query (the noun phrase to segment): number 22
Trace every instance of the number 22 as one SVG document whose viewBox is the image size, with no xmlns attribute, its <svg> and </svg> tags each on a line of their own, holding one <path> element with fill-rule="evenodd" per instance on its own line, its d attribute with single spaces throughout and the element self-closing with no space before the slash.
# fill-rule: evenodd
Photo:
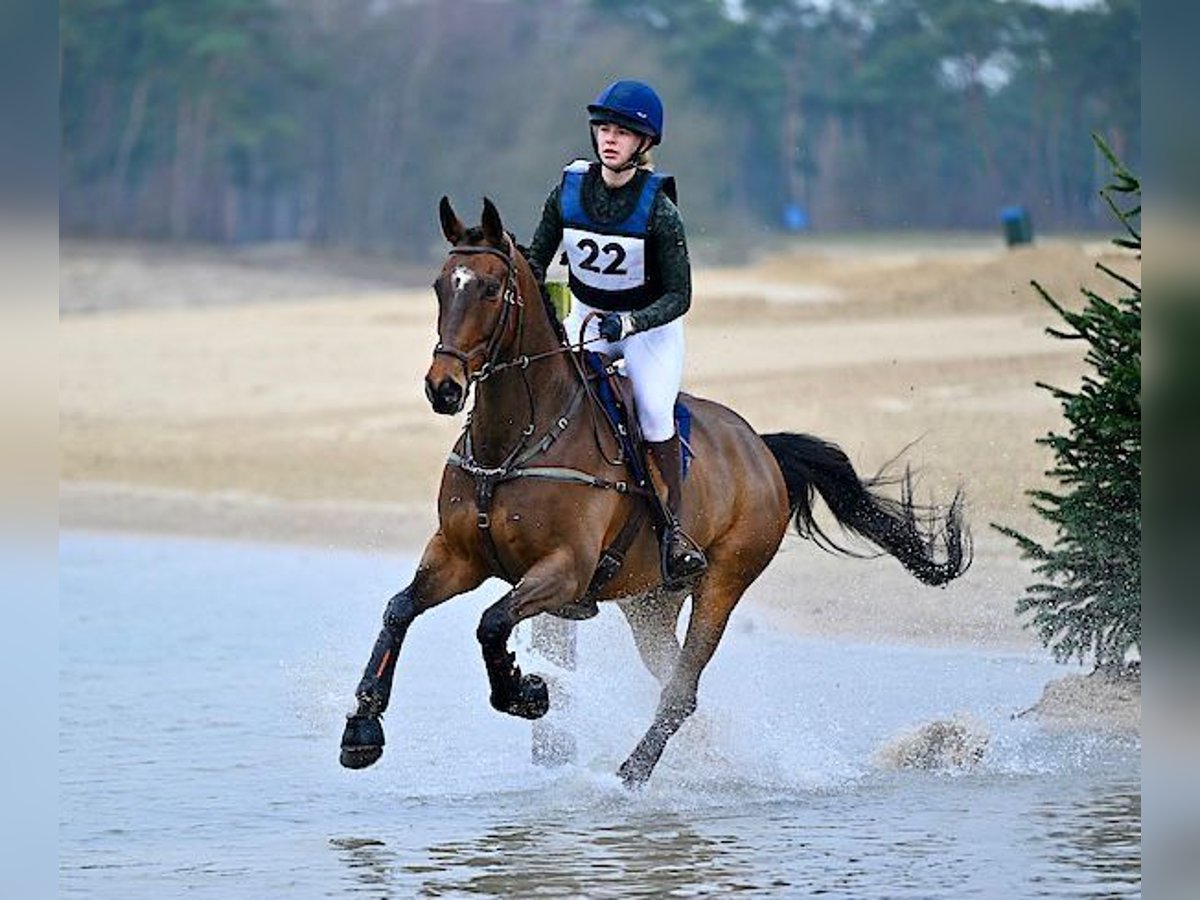
<svg viewBox="0 0 1200 900">
<path fill-rule="evenodd" d="M 601 248 L 595 241 L 589 238 L 583 238 L 577 244 L 578 248 L 587 252 L 587 257 L 580 263 L 580 267 L 586 270 L 603 274 L 620 275 L 628 274 L 626 269 L 622 267 L 626 254 L 624 248 L 616 242 L 610 242 Z M 602 270 L 596 265 L 596 261 L 601 252 L 613 257 Z"/>
</svg>

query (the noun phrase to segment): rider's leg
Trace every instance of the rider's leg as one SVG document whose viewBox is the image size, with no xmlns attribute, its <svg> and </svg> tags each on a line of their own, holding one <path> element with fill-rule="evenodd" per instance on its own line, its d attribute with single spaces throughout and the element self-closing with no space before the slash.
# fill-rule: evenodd
<svg viewBox="0 0 1200 900">
<path fill-rule="evenodd" d="M 708 564 L 703 552 L 683 531 L 678 517 L 682 498 L 682 468 L 679 438 L 675 435 L 665 441 L 647 442 L 649 453 L 659 471 L 666 489 L 668 518 L 661 536 L 662 564 L 664 577 L 669 583 L 695 576 L 703 572 Z"/>
<path fill-rule="evenodd" d="M 678 319 L 665 325 L 632 336 L 623 341 L 626 372 L 632 382 L 640 426 L 651 457 L 661 477 L 666 493 L 667 520 L 661 535 L 664 578 L 670 582 L 694 576 L 704 571 L 706 562 L 703 552 L 682 530 L 679 519 L 682 500 L 682 468 L 678 438 L 675 433 L 674 406 L 681 385 L 684 353 L 683 323 Z"/>
</svg>

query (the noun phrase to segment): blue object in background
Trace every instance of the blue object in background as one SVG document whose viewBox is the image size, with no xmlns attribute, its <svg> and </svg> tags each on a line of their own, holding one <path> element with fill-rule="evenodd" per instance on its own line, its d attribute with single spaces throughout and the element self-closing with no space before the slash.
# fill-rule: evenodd
<svg viewBox="0 0 1200 900">
<path fill-rule="evenodd" d="M 785 207 L 783 213 L 783 224 L 786 229 L 793 232 L 804 231 L 809 228 L 809 220 L 807 212 L 804 207 L 797 203 L 788 203 Z"/>
<path fill-rule="evenodd" d="M 1000 215 L 1006 240 L 1008 247 L 1033 243 L 1033 232 L 1031 218 L 1027 208 L 1019 204 L 1002 208 Z"/>
</svg>

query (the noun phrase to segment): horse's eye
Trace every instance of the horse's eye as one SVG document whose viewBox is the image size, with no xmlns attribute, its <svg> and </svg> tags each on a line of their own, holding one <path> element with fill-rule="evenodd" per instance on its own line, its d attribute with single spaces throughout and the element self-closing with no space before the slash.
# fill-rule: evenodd
<svg viewBox="0 0 1200 900">
<path fill-rule="evenodd" d="M 499 293 L 499 284 L 493 281 L 486 283 L 484 291 L 485 295 L 488 299 L 495 299 Z"/>
</svg>

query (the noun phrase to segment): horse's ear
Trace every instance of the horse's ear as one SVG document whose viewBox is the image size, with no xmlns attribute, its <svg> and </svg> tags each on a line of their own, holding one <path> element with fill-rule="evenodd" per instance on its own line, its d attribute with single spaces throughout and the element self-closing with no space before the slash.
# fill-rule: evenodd
<svg viewBox="0 0 1200 900">
<path fill-rule="evenodd" d="M 447 196 L 443 196 L 440 201 L 439 212 L 443 234 L 451 245 L 457 245 L 464 237 L 466 230 L 454 211 Z"/>
<path fill-rule="evenodd" d="M 494 246 L 503 248 L 505 244 L 504 231 L 499 212 L 489 198 L 485 197 L 483 203 L 482 226 L 485 239 Z"/>
</svg>

